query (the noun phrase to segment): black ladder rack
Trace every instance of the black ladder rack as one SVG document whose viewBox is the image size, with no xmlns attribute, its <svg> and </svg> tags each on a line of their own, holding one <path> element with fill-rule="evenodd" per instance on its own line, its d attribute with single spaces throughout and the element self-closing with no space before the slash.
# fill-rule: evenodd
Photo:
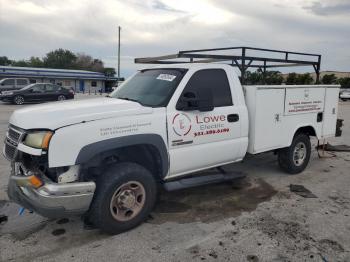
<svg viewBox="0 0 350 262">
<path fill-rule="evenodd" d="M 248 68 L 258 68 L 262 70 L 265 75 L 267 68 L 290 67 L 297 66 L 311 66 L 314 68 L 316 75 L 316 83 L 319 83 L 321 60 L 321 55 L 315 54 L 277 50 L 260 48 L 248 47 L 227 47 L 223 48 L 204 49 L 180 51 L 176 54 L 153 57 L 135 58 L 135 63 L 152 64 L 165 64 L 188 63 L 200 63 L 223 62 L 229 62 L 232 66 L 236 66 L 241 72 L 241 80 L 242 84 L 245 84 L 245 73 Z M 217 54 L 218 51 L 231 51 L 238 53 L 234 55 L 228 54 Z M 249 55 L 252 51 L 255 55 Z M 272 57 L 274 53 L 278 57 Z"/>
</svg>

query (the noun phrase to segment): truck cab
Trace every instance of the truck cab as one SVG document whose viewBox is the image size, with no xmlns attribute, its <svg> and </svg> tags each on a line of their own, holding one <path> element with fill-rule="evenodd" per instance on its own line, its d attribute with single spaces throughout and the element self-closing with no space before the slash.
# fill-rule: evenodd
<svg viewBox="0 0 350 262">
<path fill-rule="evenodd" d="M 170 165 L 168 177 L 177 177 L 188 173 L 210 168 L 215 166 L 222 165 L 241 160 L 244 156 L 248 145 L 248 114 L 244 99 L 243 92 L 237 76 L 229 65 L 223 65 L 207 64 L 205 65 L 197 64 L 195 65 L 176 65 L 180 68 L 187 71 L 181 82 L 169 101 L 166 110 L 168 133 L 168 146 Z M 212 153 L 209 156 L 208 151 Z"/>
</svg>

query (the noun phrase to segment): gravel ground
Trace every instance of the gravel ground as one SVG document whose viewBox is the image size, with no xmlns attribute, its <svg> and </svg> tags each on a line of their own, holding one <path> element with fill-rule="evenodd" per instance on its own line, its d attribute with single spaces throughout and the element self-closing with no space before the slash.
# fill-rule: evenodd
<svg viewBox="0 0 350 262">
<path fill-rule="evenodd" d="M 18 215 L 18 205 L 8 202 L 5 190 L 9 174 L 9 164 L 1 155 L 0 160 L 0 215 L 8 215 L 8 221 L 0 224 L 0 261 L 185 261 L 189 260 L 200 261 L 350 261 L 350 178 L 349 174 L 350 162 L 350 153 L 336 153 L 336 157 L 319 159 L 314 149 L 307 171 L 295 176 L 283 174 L 278 168 L 275 156 L 271 153 L 250 156 L 242 163 L 225 166 L 225 170 L 232 170 L 244 172 L 248 176 L 230 183 L 194 188 L 170 193 L 162 192 L 158 204 L 146 223 L 131 231 L 115 236 L 109 236 L 94 230 L 85 229 L 79 217 L 56 220 L 49 220 L 27 211 L 21 216 Z M 340 102 L 340 116 L 346 120 L 342 137 L 331 141 L 335 144 L 350 144 L 350 102 Z M 0 104 L 0 136 L 4 138 L 10 113 L 18 107 L 6 104 Z M 316 198 L 305 198 L 289 191 L 289 184 L 299 184 L 304 186 L 314 194 Z M 96 96 L 78 95 L 78 99 Z"/>
</svg>

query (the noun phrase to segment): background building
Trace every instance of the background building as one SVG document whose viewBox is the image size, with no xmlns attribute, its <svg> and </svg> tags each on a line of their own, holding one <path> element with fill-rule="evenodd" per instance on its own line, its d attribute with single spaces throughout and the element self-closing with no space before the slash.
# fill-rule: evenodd
<svg viewBox="0 0 350 262">
<path fill-rule="evenodd" d="M 0 79 L 7 78 L 17 78 L 15 77 L 28 78 L 31 83 L 41 83 L 41 82 L 57 84 L 67 88 L 72 88 L 76 92 L 99 92 L 101 89 L 104 93 L 107 87 L 113 86 L 117 79 L 118 78 L 112 77 L 107 77 L 102 73 L 89 71 L 79 70 L 55 69 L 43 68 L 21 67 L 4 66 L 0 66 Z"/>
</svg>

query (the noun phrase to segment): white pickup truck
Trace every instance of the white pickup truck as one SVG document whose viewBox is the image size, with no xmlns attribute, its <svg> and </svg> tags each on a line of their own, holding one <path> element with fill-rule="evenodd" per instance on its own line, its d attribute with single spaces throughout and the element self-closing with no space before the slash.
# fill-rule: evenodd
<svg viewBox="0 0 350 262">
<path fill-rule="evenodd" d="M 309 162 L 311 149 L 310 138 L 324 139 L 335 136 L 338 107 L 339 86 L 314 85 L 302 86 L 242 86 L 234 69 L 230 65 L 213 63 L 193 63 L 189 64 L 163 65 L 139 71 L 107 97 L 87 100 L 60 102 L 26 107 L 15 111 L 11 116 L 3 154 L 11 161 L 12 169 L 8 191 L 9 198 L 26 208 L 48 217 L 61 217 L 72 214 L 84 214 L 92 223 L 106 232 L 117 233 L 133 228 L 145 220 L 155 204 L 158 186 L 164 186 L 169 190 L 212 182 L 218 182 L 226 179 L 224 174 L 201 176 L 195 172 L 240 161 L 248 154 L 275 151 L 278 155 L 278 163 L 285 172 L 292 174 L 303 172 Z"/>
</svg>

